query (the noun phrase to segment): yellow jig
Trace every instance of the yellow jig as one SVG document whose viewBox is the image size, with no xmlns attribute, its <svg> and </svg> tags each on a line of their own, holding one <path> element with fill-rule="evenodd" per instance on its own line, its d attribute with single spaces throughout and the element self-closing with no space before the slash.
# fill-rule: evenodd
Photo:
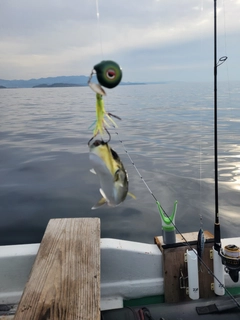
<svg viewBox="0 0 240 320">
<path fill-rule="evenodd" d="M 110 120 L 114 127 L 117 127 L 116 123 L 111 118 L 111 116 L 115 117 L 120 120 L 121 120 L 120 118 L 110 113 L 107 113 L 104 107 L 104 102 L 103 98 L 101 94 L 97 93 L 96 96 L 96 124 L 93 133 L 95 137 L 99 132 L 102 136 L 107 125 L 109 128 L 110 124 L 104 119 L 104 115 L 105 116 Z"/>
</svg>

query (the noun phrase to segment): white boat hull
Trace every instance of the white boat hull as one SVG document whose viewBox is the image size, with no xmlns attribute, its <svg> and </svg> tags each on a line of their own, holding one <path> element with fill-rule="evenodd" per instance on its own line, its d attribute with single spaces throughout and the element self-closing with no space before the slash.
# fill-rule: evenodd
<svg viewBox="0 0 240 320">
<path fill-rule="evenodd" d="M 164 294 L 164 284 L 162 264 L 162 254 L 156 244 L 149 244 L 113 239 L 101 239 L 101 310 L 105 310 L 123 307 L 123 301 L 125 300 Z M 20 299 L 39 248 L 39 244 L 28 244 L 24 245 L 1 246 L 0 249 L 0 304 L 17 304 Z M 225 271 L 224 275 L 226 287 L 240 287 L 240 281 L 234 283 Z M 223 239 L 223 245 L 230 242 L 240 245 L 240 238 Z"/>
</svg>

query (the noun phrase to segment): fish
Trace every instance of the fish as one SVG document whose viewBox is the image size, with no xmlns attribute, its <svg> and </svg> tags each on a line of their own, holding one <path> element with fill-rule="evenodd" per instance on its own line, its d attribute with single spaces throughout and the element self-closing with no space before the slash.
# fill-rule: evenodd
<svg viewBox="0 0 240 320">
<path fill-rule="evenodd" d="M 129 183 L 128 176 L 127 172 L 116 151 L 111 148 L 108 143 L 102 140 L 96 140 L 91 143 L 92 138 L 89 142 L 89 156 L 90 162 L 93 168 L 90 171 L 95 174 L 99 177 L 100 185 L 100 193 L 102 197 L 91 209 L 96 209 L 106 204 L 111 207 L 116 207 L 125 200 L 128 194 L 134 198 L 136 197 L 128 191 Z"/>
</svg>

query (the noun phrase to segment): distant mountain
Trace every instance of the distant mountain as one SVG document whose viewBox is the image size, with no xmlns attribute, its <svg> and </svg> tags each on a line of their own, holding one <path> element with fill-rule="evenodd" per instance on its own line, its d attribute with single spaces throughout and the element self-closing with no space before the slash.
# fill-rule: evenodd
<svg viewBox="0 0 240 320">
<path fill-rule="evenodd" d="M 86 86 L 86 84 L 82 85 L 78 84 L 58 83 L 54 83 L 50 85 L 46 84 L 42 84 L 34 86 L 32 87 L 35 88 L 45 88 L 60 87 L 73 87 Z"/>
<path fill-rule="evenodd" d="M 52 77 L 35 79 L 25 80 L 8 80 L 0 79 L 0 89 L 1 87 L 12 88 L 30 88 L 43 87 L 41 88 L 48 87 L 57 87 L 78 86 L 87 86 L 88 84 L 89 77 L 82 75 L 78 76 L 64 76 Z M 121 82 L 121 85 L 133 85 L 144 84 L 146 83 Z M 96 82 L 97 81 L 95 76 L 93 76 L 91 80 L 92 82 Z"/>
<path fill-rule="evenodd" d="M 3 89 L 7 87 L 4 86 L 0 85 L 0 89 Z"/>
<path fill-rule="evenodd" d="M 6 80 L 0 79 L 0 86 L 3 86 L 9 88 L 32 88 L 32 87 L 45 84 L 50 86 L 56 83 L 81 85 L 82 86 L 87 85 L 87 84 L 89 77 L 81 75 L 82 76 L 64 76 L 52 77 L 35 79 L 25 80 Z"/>
</svg>

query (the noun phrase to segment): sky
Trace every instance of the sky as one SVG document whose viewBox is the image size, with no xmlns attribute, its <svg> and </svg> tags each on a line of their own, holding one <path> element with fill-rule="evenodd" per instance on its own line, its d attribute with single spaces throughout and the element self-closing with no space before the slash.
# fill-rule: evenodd
<svg viewBox="0 0 240 320">
<path fill-rule="evenodd" d="M 123 73 L 123 81 L 142 82 L 169 81 L 212 81 L 213 74 L 213 0 L 60 0 L 0 0 L 0 79 L 12 80 L 17 79 L 26 79 L 54 76 L 84 75 L 89 76 L 94 65 L 103 60 L 114 60 L 121 66 Z M 218 58 L 225 55 L 229 58 L 218 70 L 219 80 L 236 81 L 240 80 L 239 58 L 240 54 L 240 0 L 218 0 Z"/>
</svg>

